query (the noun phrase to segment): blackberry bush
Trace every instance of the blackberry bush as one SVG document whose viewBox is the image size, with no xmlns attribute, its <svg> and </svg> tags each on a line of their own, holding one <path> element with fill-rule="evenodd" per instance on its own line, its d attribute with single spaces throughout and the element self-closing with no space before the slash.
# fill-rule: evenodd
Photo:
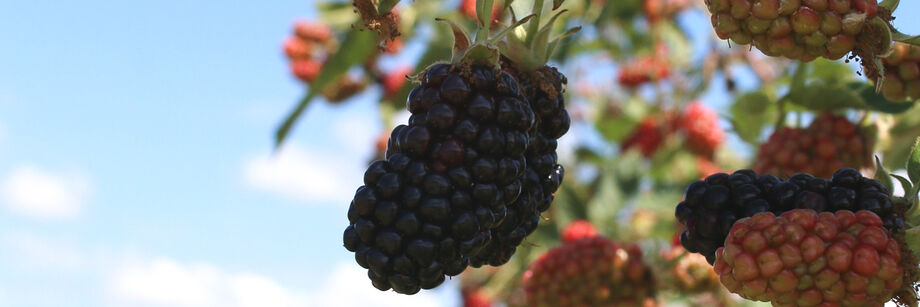
<svg viewBox="0 0 920 307">
<path fill-rule="evenodd" d="M 375 288 L 409 294 L 439 286 L 447 276 L 459 275 L 469 264 L 471 258 L 493 239 L 493 232 L 509 215 L 509 207 L 521 193 L 526 163 L 525 156 L 534 120 L 534 115 L 515 78 L 499 69 L 497 50 L 482 40 L 472 44 L 459 27 L 449 22 L 454 30 L 458 55 L 451 64 L 441 63 L 432 65 L 418 76 L 419 85 L 409 93 L 407 107 L 412 114 L 407 125 L 400 125 L 394 128 L 389 139 L 385 160 L 373 162 L 365 173 L 364 184 L 356 193 L 348 212 L 349 225 L 344 232 L 344 246 L 355 253 L 356 262 L 366 269 Z"/>
<path fill-rule="evenodd" d="M 763 212 L 778 214 L 795 209 L 810 209 L 820 212 L 834 212 L 840 210 L 866 210 L 879 214 L 885 228 L 892 230 L 902 229 L 904 225 L 903 214 L 894 208 L 888 189 L 876 180 L 864 177 L 855 169 L 846 168 L 838 170 L 830 179 L 819 178 L 801 172 L 785 180 L 768 174 L 760 175 L 750 170 L 742 170 L 731 174 L 719 173 L 693 183 L 687 188 L 684 201 L 680 202 L 675 210 L 676 219 L 687 228 L 680 235 L 681 244 L 689 251 L 702 254 L 710 263 L 714 263 L 717 249 L 723 246 L 726 237 L 736 221 Z"/>
</svg>

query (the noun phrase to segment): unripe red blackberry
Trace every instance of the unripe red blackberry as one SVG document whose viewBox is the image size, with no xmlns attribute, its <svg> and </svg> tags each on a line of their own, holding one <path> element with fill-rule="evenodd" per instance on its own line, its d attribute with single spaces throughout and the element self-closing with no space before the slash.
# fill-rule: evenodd
<svg viewBox="0 0 920 307">
<path fill-rule="evenodd" d="M 754 170 L 759 173 L 765 173 L 787 178 L 797 173 L 808 173 L 818 177 L 830 177 L 837 169 L 845 167 L 860 168 L 870 166 L 873 140 L 867 135 L 861 132 L 860 128 L 850 122 L 845 117 L 828 114 L 821 114 L 806 128 L 783 128 L 775 131 L 759 148 L 755 159 Z"/>
<path fill-rule="evenodd" d="M 662 256 L 667 262 L 673 264 L 669 267 L 666 276 L 661 280 L 662 284 L 683 294 L 694 294 L 714 291 L 721 288 L 719 277 L 713 269 L 711 264 L 706 261 L 705 257 L 699 254 L 688 252 L 678 244 L 669 249 L 662 251 Z"/>
<path fill-rule="evenodd" d="M 304 82 L 308 83 L 313 81 L 317 77 L 319 73 L 322 68 L 322 64 L 312 59 L 307 58 L 305 59 L 295 59 L 289 63 L 292 73 L 299 79 Z"/>
<path fill-rule="evenodd" d="M 540 214 L 549 208 L 554 198 L 553 194 L 560 186 L 564 177 L 564 168 L 557 163 L 557 140 L 569 130 L 570 118 L 565 108 L 564 91 L 567 80 L 555 67 L 544 66 L 536 71 L 527 73 L 508 68 L 521 82 L 522 88 L 536 116 L 534 128 L 530 135 L 529 145 L 526 152 L 526 168 L 520 197 L 508 207 L 506 217 L 493 233 L 493 239 L 476 256 L 471 258 L 471 265 L 475 267 L 485 264 L 496 266 L 506 263 L 526 236 L 530 235 L 536 228 L 541 218 Z"/>
<path fill-rule="evenodd" d="M 656 82 L 660 80 L 667 79 L 670 75 L 669 65 L 665 58 L 661 58 L 657 56 L 645 56 L 625 63 L 619 70 L 618 82 L 623 86 L 629 88 L 634 88 L 648 82 Z"/>
<path fill-rule="evenodd" d="M 700 102 L 693 102 L 687 106 L 678 120 L 678 125 L 685 136 L 686 147 L 698 155 L 706 157 L 711 157 L 714 153 L 716 149 L 724 140 L 725 134 L 719 123 L 719 116 L 715 111 L 707 107 Z"/>
<path fill-rule="evenodd" d="M 881 306 L 893 297 L 904 281 L 900 244 L 893 239 L 882 225 L 882 220 L 874 213 L 865 210 L 854 212 L 847 210 L 820 213 L 809 209 L 795 209 L 777 216 L 771 212 L 763 212 L 735 222 L 725 242 L 725 247 L 717 250 L 717 260 L 714 267 L 725 287 L 747 299 L 772 302 L 774 306 Z"/>
<path fill-rule="evenodd" d="M 368 270 L 375 287 L 384 290 L 393 288 L 396 292 L 410 294 L 439 285 L 445 277 L 459 274 L 469 263 L 469 259 L 493 238 L 493 229 L 508 216 L 508 208 L 520 195 L 525 165 L 525 153 L 534 119 L 533 111 L 521 93 L 516 80 L 508 74 L 482 66 L 471 66 L 473 73 L 466 77 L 449 64 L 434 64 L 421 75 L 421 84 L 411 91 L 407 104 L 412 115 L 408 125 L 396 126 L 391 135 L 385 161 L 373 162 L 365 174 L 365 185 L 358 189 L 349 211 L 350 225 L 344 233 L 345 248 L 356 253 L 356 261 Z"/>
<path fill-rule="evenodd" d="M 301 20 L 294 23 L 294 33 L 300 38 L 304 40 L 310 40 L 320 42 L 324 42 L 329 41 L 332 37 L 332 29 L 327 25 L 321 22 L 309 20 Z"/>
<path fill-rule="evenodd" d="M 561 237 L 563 243 L 570 243 L 585 238 L 590 238 L 598 236 L 598 232 L 596 228 L 589 222 L 585 220 L 575 220 L 565 227 L 563 230 Z"/>
<path fill-rule="evenodd" d="M 620 150 L 624 152 L 637 147 L 644 157 L 651 157 L 664 141 L 665 135 L 664 126 L 656 116 L 647 116 L 641 120 L 634 130 L 623 142 Z"/>
<path fill-rule="evenodd" d="M 655 284 L 650 267 L 643 262 L 641 251 L 636 245 L 624 246 L 602 237 L 595 237 L 583 239 L 554 248 L 541 255 L 536 261 L 532 262 L 523 276 L 523 285 L 528 306 L 654 306 Z"/>
<path fill-rule="evenodd" d="M 819 178 L 803 173 L 797 174 L 786 180 L 767 174 L 759 176 L 751 170 L 742 170 L 730 175 L 723 173 L 716 174 L 688 186 L 684 199 L 675 209 L 675 216 L 687 229 L 681 233 L 680 242 L 688 251 L 700 253 L 712 264 L 715 260 L 715 251 L 722 246 L 732 226 L 737 220 L 763 212 L 771 212 L 778 214 L 795 209 L 810 209 L 820 212 L 834 212 L 840 210 L 869 210 L 882 217 L 883 226 L 890 230 L 902 229 L 904 225 L 903 216 L 894 210 L 889 191 L 878 181 L 864 177 L 855 169 L 843 168 L 834 173 L 830 179 Z"/>
<path fill-rule="evenodd" d="M 383 87 L 384 97 L 390 98 L 395 96 L 407 81 L 408 75 L 412 72 L 412 67 L 408 66 L 401 66 L 383 75 L 382 78 L 381 83 Z"/>
<path fill-rule="evenodd" d="M 305 59 L 310 58 L 314 47 L 314 43 L 310 41 L 307 41 L 295 36 L 291 36 L 284 41 L 283 45 L 283 49 L 285 54 L 289 60 L 300 59 Z"/>
<path fill-rule="evenodd" d="M 643 6 L 647 18 L 650 23 L 655 23 L 661 20 L 665 20 L 673 18 L 679 12 L 690 6 L 690 0 L 645 0 Z"/>
<path fill-rule="evenodd" d="M 818 57 L 838 59 L 857 48 L 857 43 L 863 38 L 871 40 L 875 34 L 866 29 L 870 19 L 875 18 L 878 13 L 876 0 L 706 0 L 705 3 L 712 14 L 711 21 L 717 35 L 722 39 L 728 39 L 737 44 L 743 45 L 752 44 L 768 56 L 780 56 L 803 61 L 810 61 Z M 880 54 L 883 50 L 865 50 L 874 55 Z M 869 45 L 862 49 L 871 49 Z"/>
<path fill-rule="evenodd" d="M 920 99 L 920 47 L 903 43 L 896 42 L 892 52 L 889 56 L 883 59 L 883 62 L 886 73 L 881 89 L 882 94 L 888 99 L 894 101 L 915 100 Z"/>
</svg>

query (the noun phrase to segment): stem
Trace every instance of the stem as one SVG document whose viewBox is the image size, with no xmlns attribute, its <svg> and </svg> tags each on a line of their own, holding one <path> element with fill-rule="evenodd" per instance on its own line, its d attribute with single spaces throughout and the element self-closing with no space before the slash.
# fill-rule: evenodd
<svg viewBox="0 0 920 307">
<path fill-rule="evenodd" d="M 788 94 L 779 99 L 778 104 L 778 113 L 779 115 L 774 127 L 774 130 L 778 130 L 782 128 L 784 126 L 786 119 L 787 112 L 785 110 L 785 105 L 788 98 Z"/>
<path fill-rule="evenodd" d="M 477 0 L 477 17 L 479 25 L 477 31 L 476 37 L 474 38 L 474 42 L 482 42 L 487 40 L 489 36 L 489 31 L 491 27 L 491 23 L 492 9 L 494 0 Z"/>
<path fill-rule="evenodd" d="M 526 36 L 525 45 L 532 49 L 533 48 L 532 44 L 534 39 L 539 31 L 540 19 L 542 13 L 542 9 L 544 4 L 544 0 L 534 0 L 534 5 L 531 13 L 535 15 L 532 20 L 528 27 Z"/>
</svg>

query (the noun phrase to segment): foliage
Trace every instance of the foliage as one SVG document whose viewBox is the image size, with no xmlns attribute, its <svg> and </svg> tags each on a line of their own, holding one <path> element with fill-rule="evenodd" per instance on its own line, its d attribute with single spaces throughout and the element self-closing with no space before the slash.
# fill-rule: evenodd
<svg viewBox="0 0 920 307">
<path fill-rule="evenodd" d="M 559 234 L 568 223 L 582 218 L 595 224 L 601 234 L 618 241 L 639 243 L 651 263 L 667 263 L 658 259 L 659 252 L 669 249 L 677 231 L 672 211 L 689 183 L 715 172 L 753 167 L 753 153 L 772 131 L 786 126 L 803 127 L 816 115 L 827 112 L 845 116 L 876 136 L 874 152 L 884 157 L 879 178 L 890 186 L 886 168 L 896 170 L 906 167 L 905 190 L 916 201 L 916 182 L 920 180 L 920 154 L 910 149 L 920 131 L 920 112 L 913 101 L 892 102 L 877 93 L 876 86 L 861 76 L 856 62 L 819 59 L 808 63 L 766 56 L 754 49 L 734 47 L 718 38 L 708 23 L 710 15 L 701 1 L 661 0 L 537 0 L 538 5 L 568 10 L 557 19 L 551 29 L 557 34 L 574 27 L 582 27 L 580 32 L 562 39 L 549 61 L 568 76 L 567 107 L 573 119 L 572 128 L 559 147 L 560 163 L 566 167 L 566 178 L 536 232 L 529 236 L 510 262 L 499 268 L 481 268 L 464 273 L 464 286 L 483 290 L 491 298 L 513 306 L 521 304 L 520 278 L 530 262 L 549 249 L 559 245 Z M 411 1 L 379 0 L 375 16 L 395 15 L 399 36 L 370 27 L 366 15 L 362 21 L 348 2 L 319 3 L 321 19 L 333 28 L 340 44 L 325 60 L 321 73 L 306 86 L 306 94 L 280 126 L 275 141 L 282 147 L 308 103 L 320 103 L 319 94 L 348 74 L 382 85 L 384 62 L 411 61 L 413 75 L 435 62 L 450 59 L 451 47 L 450 28 L 435 22 L 435 17 L 447 18 L 470 28 L 478 20 L 465 8 L 473 0 L 463 0 L 459 8 L 451 1 Z M 697 100 L 715 108 L 730 139 L 715 148 L 714 155 L 700 155 L 688 145 L 689 134 L 678 128 L 684 107 Z M 645 118 L 657 119 L 661 139 L 655 150 L 646 156 L 637 149 L 622 146 Z M 692 295 L 662 289 L 661 300 L 689 304 L 711 304 L 714 299 L 721 307 L 752 303 L 734 300 L 719 289 Z M 411 83 L 406 82 L 380 99 L 379 109 L 388 130 L 396 125 L 392 115 L 402 109 Z M 645 79 L 639 84 L 623 84 L 618 77 L 630 64 L 650 57 L 656 62 L 640 62 L 642 67 L 662 64 L 668 73 Z M 529 15 L 533 1 L 498 2 L 491 13 L 492 24 L 510 24 L 511 18 Z M 423 46 L 416 57 L 394 49 L 394 44 Z M 918 39 L 893 31 L 894 40 L 918 44 Z M 885 0 L 880 6 L 894 11 L 897 1 Z M 908 231 L 912 238 L 920 237 L 920 227 Z M 702 31 L 706 37 L 693 37 Z"/>
</svg>

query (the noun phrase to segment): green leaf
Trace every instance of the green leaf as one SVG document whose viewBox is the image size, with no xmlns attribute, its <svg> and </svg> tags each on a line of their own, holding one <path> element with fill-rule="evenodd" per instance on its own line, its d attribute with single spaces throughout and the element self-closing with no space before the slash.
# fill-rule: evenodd
<svg viewBox="0 0 920 307">
<path fill-rule="evenodd" d="M 569 185 L 563 185 L 555 195 L 554 201 L 552 205 L 553 211 L 554 222 L 563 227 L 569 223 L 577 219 L 587 219 L 588 215 L 587 209 L 583 201 L 579 199 L 575 190 Z"/>
<path fill-rule="evenodd" d="M 915 227 L 905 230 L 905 240 L 909 248 L 916 256 L 920 256 L 920 226 Z"/>
<path fill-rule="evenodd" d="M 913 186 L 910 181 L 902 176 L 895 174 L 891 174 L 891 176 L 898 180 L 902 187 L 902 188 L 905 192 L 905 196 L 907 196 L 913 188 Z"/>
<path fill-rule="evenodd" d="M 795 70 L 790 83 L 791 91 L 795 91 L 797 89 L 805 87 L 805 85 L 809 69 L 809 63 L 799 62 L 795 69 Z"/>
<path fill-rule="evenodd" d="M 393 7 L 397 4 L 398 4 L 399 0 L 380 0 L 378 4 L 377 10 L 379 15 L 384 15 L 391 11 Z"/>
<path fill-rule="evenodd" d="M 894 190 L 893 187 L 893 182 L 891 178 L 890 172 L 886 169 L 885 169 L 877 155 L 875 156 L 876 170 L 874 177 L 874 179 L 878 181 L 887 188 L 889 192 L 890 197 Z"/>
<path fill-rule="evenodd" d="M 555 10 L 559 8 L 564 2 L 564 0 L 553 0 L 553 3 L 552 10 Z"/>
<path fill-rule="evenodd" d="M 884 96 L 877 93 L 874 87 L 862 82 L 852 82 L 847 84 L 847 87 L 857 92 L 868 108 L 868 109 L 890 114 L 895 114 L 902 113 L 912 108 L 916 104 L 909 102 L 893 102 L 885 98 Z"/>
<path fill-rule="evenodd" d="M 823 58 L 818 58 L 812 62 L 813 70 L 809 73 L 809 78 L 814 78 L 822 81 L 827 84 L 838 84 L 854 80 L 855 75 L 850 66 L 839 61 L 833 61 Z"/>
<path fill-rule="evenodd" d="M 596 188 L 596 192 L 587 203 L 587 210 L 588 220 L 596 225 L 608 225 L 615 224 L 617 215 L 624 202 L 623 192 L 619 188 L 618 180 L 613 171 L 608 167 L 600 178 Z"/>
<path fill-rule="evenodd" d="M 878 4 L 879 7 L 883 7 L 893 12 L 896 10 L 899 5 L 900 0 L 883 0 L 882 2 Z"/>
<path fill-rule="evenodd" d="M 793 88 L 789 94 L 790 101 L 795 104 L 811 110 L 830 110 L 847 108 L 866 109 L 867 106 L 861 97 L 857 93 L 846 88 L 846 87 L 828 84 L 817 81 L 802 87 Z"/>
<path fill-rule="evenodd" d="M 892 40 L 913 45 L 917 45 L 920 46 L 920 35 L 916 36 L 908 35 L 901 32 L 896 29 L 892 29 Z"/>
<path fill-rule="evenodd" d="M 907 169 L 908 175 L 912 183 L 916 186 L 920 185 L 920 138 L 917 138 L 911 151 L 908 161 L 907 165 Z"/>
<path fill-rule="evenodd" d="M 752 144 L 757 143 L 764 126 L 771 122 L 776 115 L 776 106 L 764 92 L 750 92 L 739 96 L 735 103 L 731 107 L 731 115 L 729 121 L 731 122 L 733 130 L 745 141 Z"/>
<path fill-rule="evenodd" d="M 335 80 L 346 73 L 352 66 L 362 63 L 376 52 L 376 34 L 371 31 L 350 31 L 339 48 L 338 52 L 332 53 L 331 57 L 327 60 L 319 74 L 309 85 L 308 93 L 288 115 L 283 122 L 277 129 L 275 135 L 275 149 L 279 148 L 287 137 L 290 131 L 302 114 L 304 110 L 313 98 Z"/>
</svg>

